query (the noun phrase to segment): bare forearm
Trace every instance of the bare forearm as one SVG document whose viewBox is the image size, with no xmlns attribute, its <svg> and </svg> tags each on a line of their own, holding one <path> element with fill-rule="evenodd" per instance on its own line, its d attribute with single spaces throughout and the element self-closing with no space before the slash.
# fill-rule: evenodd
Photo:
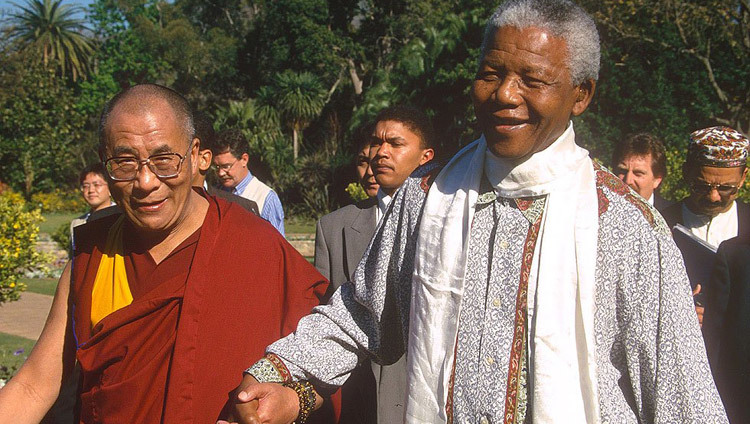
<svg viewBox="0 0 750 424">
<path fill-rule="evenodd" d="M 0 423 L 10 422 L 17 423 L 38 423 L 53 404 L 59 393 L 62 382 L 69 374 L 73 367 L 74 357 L 74 350 L 68 316 L 68 298 L 70 282 L 70 270 L 68 265 L 62 274 L 47 321 L 40 337 L 26 361 L 16 374 L 0 392 Z"/>
</svg>

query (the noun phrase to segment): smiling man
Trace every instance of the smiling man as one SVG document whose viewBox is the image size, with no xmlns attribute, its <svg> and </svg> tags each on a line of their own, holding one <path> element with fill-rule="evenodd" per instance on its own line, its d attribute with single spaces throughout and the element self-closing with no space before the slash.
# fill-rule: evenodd
<svg viewBox="0 0 750 424">
<path fill-rule="evenodd" d="M 149 423 L 211 422 L 216 419 L 248 356 L 260 357 L 266 344 L 294 330 L 297 320 L 314 306 L 327 287 L 322 276 L 266 222 L 236 204 L 203 194 L 190 186 L 199 161 L 199 142 L 194 136 L 193 116 L 184 98 L 168 88 L 147 84 L 128 88 L 108 102 L 100 120 L 100 149 L 113 196 L 124 212 L 77 227 L 73 261 L 63 271 L 46 326 L 27 361 L 12 380 L 0 391 L 0 421 L 7 419 L 15 423 L 38 423 L 54 400 L 76 358 L 81 365 L 80 422 Z"/>
<path fill-rule="evenodd" d="M 687 159 L 683 167 L 683 175 L 690 188 L 690 195 L 682 201 L 663 211 L 664 217 L 670 226 L 680 223 L 687 228 L 697 237 L 716 247 L 726 240 L 740 235 L 745 236 L 750 235 L 750 206 L 736 200 L 739 190 L 744 183 L 747 173 L 746 164 L 750 142 L 744 135 L 733 129 L 726 127 L 710 127 L 693 132 L 690 136 Z"/>
<path fill-rule="evenodd" d="M 301 320 L 295 333 L 269 346 L 266 357 L 248 368 L 242 384 L 230 398 L 236 421 L 301 422 L 319 401 L 317 392 L 325 393 L 342 384 L 359 361 L 366 358 L 388 365 L 407 352 L 408 385 L 403 420 L 410 423 L 582 423 L 727 422 L 712 379 L 681 258 L 661 217 L 618 178 L 592 161 L 587 151 L 576 145 L 571 117 L 583 114 L 594 94 L 600 58 L 599 39 L 594 21 L 579 7 L 568 0 L 510 0 L 499 6 L 486 27 L 479 67 L 471 92 L 482 136 L 459 152 L 441 171 L 431 164 L 417 170 L 396 193 L 350 283 L 342 285 L 329 302 Z"/>
</svg>

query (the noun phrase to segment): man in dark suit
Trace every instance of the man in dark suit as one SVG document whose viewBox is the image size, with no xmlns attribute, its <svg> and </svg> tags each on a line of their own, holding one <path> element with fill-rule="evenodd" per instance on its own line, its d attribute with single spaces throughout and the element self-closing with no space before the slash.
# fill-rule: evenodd
<svg viewBox="0 0 750 424">
<path fill-rule="evenodd" d="M 750 236 L 745 235 L 727 240 L 720 245 L 711 281 L 706 290 L 706 306 L 703 329 L 708 356 L 714 378 L 731 423 L 750 423 L 750 403 L 747 398 L 750 391 Z"/>
<path fill-rule="evenodd" d="M 750 206 L 736 200 L 738 193 L 744 182 L 747 173 L 746 162 L 748 155 L 748 139 L 739 132 L 727 127 L 711 127 L 693 132 L 690 136 L 687 159 L 683 166 L 683 177 L 690 187 L 690 195 L 684 200 L 661 211 L 670 228 L 679 223 L 689 229 L 693 235 L 716 248 L 725 240 L 738 236 L 750 235 Z"/>
<path fill-rule="evenodd" d="M 615 174 L 635 191 L 660 211 L 673 203 L 658 195 L 658 188 L 667 174 L 665 149 L 663 143 L 656 137 L 647 133 L 639 133 L 628 137 L 622 142 L 617 144 L 614 150 L 611 164 Z"/>
<path fill-rule="evenodd" d="M 362 257 L 375 231 L 377 223 L 384 213 L 393 194 L 416 168 L 434 158 L 434 132 L 428 118 L 421 112 L 410 107 L 396 106 L 384 110 L 376 118 L 372 131 L 362 140 L 358 140 L 361 150 L 368 147 L 371 167 L 380 189 L 375 196 L 342 208 L 322 217 L 317 223 L 315 253 L 315 266 L 331 283 L 328 294 L 350 279 Z M 342 405 L 340 423 L 378 423 L 382 424 L 402 422 L 404 411 L 403 407 L 406 394 L 406 359 L 404 355 L 395 364 L 382 366 L 368 363 L 361 364 L 342 387 Z M 359 179 L 368 178 L 367 170 Z"/>
<path fill-rule="evenodd" d="M 214 130 L 210 119 L 205 114 L 198 112 L 194 112 L 194 119 L 195 137 L 200 139 L 198 172 L 193 180 L 193 187 L 203 187 L 209 195 L 215 196 L 231 202 L 237 203 L 245 209 L 259 216 L 260 214 L 257 203 L 251 200 L 217 188 L 209 184 L 205 184 L 206 176 L 212 164 L 212 150 L 215 146 L 215 140 L 216 134 Z"/>
</svg>

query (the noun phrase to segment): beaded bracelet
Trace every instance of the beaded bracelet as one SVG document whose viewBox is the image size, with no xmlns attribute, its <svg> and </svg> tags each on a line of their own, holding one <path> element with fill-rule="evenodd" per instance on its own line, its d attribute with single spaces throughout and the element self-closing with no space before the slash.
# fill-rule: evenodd
<svg viewBox="0 0 750 424">
<path fill-rule="evenodd" d="M 285 383 L 283 385 L 292 389 L 297 393 L 299 399 L 300 409 L 299 414 L 294 424 L 304 424 L 315 407 L 316 399 L 316 394 L 312 385 L 309 381 L 303 380 Z"/>
</svg>

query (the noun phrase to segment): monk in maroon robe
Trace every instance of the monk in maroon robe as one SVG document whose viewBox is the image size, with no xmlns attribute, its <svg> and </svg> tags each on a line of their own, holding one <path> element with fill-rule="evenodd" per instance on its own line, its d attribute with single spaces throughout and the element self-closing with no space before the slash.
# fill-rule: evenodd
<svg viewBox="0 0 750 424">
<path fill-rule="evenodd" d="M 77 228 L 75 255 L 62 274 L 45 329 L 26 363 L 0 393 L 0 422 L 9 418 L 13 423 L 38 422 L 49 408 L 77 358 L 81 366 L 80 423 L 215 423 L 229 391 L 237 385 L 239 373 L 255 358 L 262 357 L 266 345 L 293 331 L 299 318 L 310 312 L 324 293 L 328 282 L 267 222 L 233 204 L 190 188 L 198 158 L 198 141 L 192 137 L 190 111 L 181 95 L 154 84 L 130 87 L 107 104 L 102 119 L 101 150 L 109 175 L 111 192 L 124 212 Z M 96 287 L 104 281 L 106 289 L 118 286 L 117 273 L 125 279 L 126 300 L 114 289 L 104 299 Z M 114 259 L 114 273 L 99 272 L 108 259 L 119 255 L 121 263 Z M 115 232 L 121 237 L 114 255 L 108 244 Z"/>
</svg>

